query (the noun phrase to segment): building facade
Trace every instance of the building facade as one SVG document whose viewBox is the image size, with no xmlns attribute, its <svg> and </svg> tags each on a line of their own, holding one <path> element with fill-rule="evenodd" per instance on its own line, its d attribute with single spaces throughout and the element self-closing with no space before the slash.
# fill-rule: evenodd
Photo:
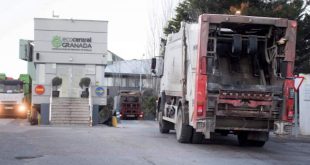
<svg viewBox="0 0 310 165">
<path fill-rule="evenodd" d="M 105 71 L 105 80 L 104 85 L 107 86 L 108 90 L 108 97 L 113 97 L 117 95 L 119 91 L 124 90 L 131 90 L 142 91 L 146 89 L 154 89 L 154 85 L 155 83 L 154 79 L 151 75 L 151 60 L 149 59 L 145 59 L 141 60 L 135 60 L 117 61 L 113 61 L 113 63 L 108 64 Z"/>
</svg>

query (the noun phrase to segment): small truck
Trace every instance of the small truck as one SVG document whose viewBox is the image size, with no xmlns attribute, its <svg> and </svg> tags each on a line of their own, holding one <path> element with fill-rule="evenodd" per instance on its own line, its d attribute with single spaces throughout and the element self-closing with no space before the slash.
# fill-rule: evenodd
<svg viewBox="0 0 310 165">
<path fill-rule="evenodd" d="M 120 118 L 123 119 L 142 119 L 143 117 L 143 113 L 141 110 L 141 105 L 142 99 L 141 92 L 137 91 L 127 91 L 123 90 L 125 91 L 120 91 L 118 96 L 115 96 L 114 101 L 116 103 L 115 105 L 119 108 L 115 108 L 115 109 L 119 109 L 120 113 Z"/>
<path fill-rule="evenodd" d="M 223 135 L 234 134 L 238 136 L 239 145 L 250 145 L 262 147 L 268 139 L 271 131 L 281 135 L 291 133 L 292 123 L 294 115 L 294 85 L 293 72 L 295 56 L 296 32 L 297 22 L 286 19 L 236 15 L 204 14 L 199 17 L 198 23 L 182 23 L 178 33 L 168 35 L 163 51 L 163 65 L 156 65 L 158 58 L 152 60 L 152 72 L 155 73 L 158 68 L 163 68 L 162 73 L 156 73 L 161 79 L 160 93 L 157 108 L 160 133 L 167 133 L 171 130 L 176 130 L 176 140 L 182 143 L 201 143 L 206 139 L 210 139 L 216 133 Z"/>
<path fill-rule="evenodd" d="M 25 93 L 24 89 L 24 85 L 28 85 L 22 81 L 26 79 L 26 75 L 21 75 L 19 79 L 17 80 L 12 78 L 6 77 L 6 75 L 1 73 L 0 78 L 0 116 L 3 117 L 10 117 L 27 118 L 27 116 L 29 112 L 29 103 L 30 103 L 29 99 Z"/>
</svg>

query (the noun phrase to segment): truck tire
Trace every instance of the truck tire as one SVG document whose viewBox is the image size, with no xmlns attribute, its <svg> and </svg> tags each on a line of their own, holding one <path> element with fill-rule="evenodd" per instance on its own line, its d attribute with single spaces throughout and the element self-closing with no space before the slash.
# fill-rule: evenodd
<svg viewBox="0 0 310 165">
<path fill-rule="evenodd" d="M 250 140 L 249 143 L 251 146 L 259 147 L 263 147 L 265 145 L 265 141 L 260 141 Z"/>
<path fill-rule="evenodd" d="M 171 123 L 167 123 L 169 122 L 163 120 L 162 112 L 159 112 L 159 127 L 160 133 L 166 134 L 169 133 L 170 129 L 169 131 L 169 124 Z"/>
<path fill-rule="evenodd" d="M 38 125 L 38 120 L 33 118 L 30 118 L 30 125 Z"/>
<path fill-rule="evenodd" d="M 31 112 L 29 116 L 29 119 L 30 125 L 38 125 L 38 117 L 39 109 L 39 105 L 34 105 L 31 110 Z"/>
<path fill-rule="evenodd" d="M 166 134 L 169 133 L 170 129 L 172 123 L 171 123 L 167 121 L 163 120 L 164 110 L 166 100 L 166 96 L 164 92 L 161 93 L 161 98 L 160 98 L 158 114 L 159 127 L 160 133 Z"/>
<path fill-rule="evenodd" d="M 191 140 L 193 129 L 192 127 L 184 123 L 183 118 L 182 108 L 179 108 L 178 112 L 177 113 L 177 119 L 175 127 L 176 131 L 176 137 L 178 142 L 183 143 L 187 143 L 191 142 Z"/>
<path fill-rule="evenodd" d="M 100 106 L 99 113 L 99 118 L 98 116 L 99 120 L 99 123 L 105 123 L 103 124 L 108 123 L 112 120 L 112 109 L 108 109 L 110 108 L 107 106 Z M 123 115 L 122 117 L 124 117 Z"/>
<path fill-rule="evenodd" d="M 236 135 L 238 136 L 238 140 L 239 146 L 247 146 L 249 142 L 248 139 L 248 133 L 246 132 L 240 132 Z"/>
<path fill-rule="evenodd" d="M 254 140 L 249 140 L 248 137 L 249 132 L 242 132 L 238 133 L 238 141 L 240 146 L 247 146 L 262 147 L 265 145 L 266 141 Z"/>
<path fill-rule="evenodd" d="M 27 114 L 23 114 L 25 115 L 21 115 L 20 118 L 23 119 L 27 119 Z"/>
<path fill-rule="evenodd" d="M 197 132 L 193 129 L 192 139 L 192 143 L 195 144 L 202 144 L 204 141 L 204 137 L 203 133 L 199 132 Z"/>
</svg>

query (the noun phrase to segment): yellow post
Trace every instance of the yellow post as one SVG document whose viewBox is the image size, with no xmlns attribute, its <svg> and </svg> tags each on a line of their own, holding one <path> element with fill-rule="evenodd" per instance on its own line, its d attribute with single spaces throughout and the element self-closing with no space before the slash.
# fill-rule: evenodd
<svg viewBox="0 0 310 165">
<path fill-rule="evenodd" d="M 113 127 L 117 127 L 117 120 L 116 116 L 112 116 L 112 125 Z"/>
<path fill-rule="evenodd" d="M 41 116 L 38 112 L 38 125 L 42 124 L 41 123 Z"/>
</svg>

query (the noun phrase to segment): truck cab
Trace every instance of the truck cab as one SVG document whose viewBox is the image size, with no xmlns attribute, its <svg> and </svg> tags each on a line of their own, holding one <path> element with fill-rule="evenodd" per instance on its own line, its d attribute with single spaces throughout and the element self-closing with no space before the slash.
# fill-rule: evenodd
<svg viewBox="0 0 310 165">
<path fill-rule="evenodd" d="M 23 82 L 19 80 L 13 80 L 8 79 L 4 80 L 0 80 L 0 116 L 7 117 L 15 117 L 26 118 L 27 116 L 27 109 L 25 103 L 24 105 L 24 101 Z"/>
</svg>

